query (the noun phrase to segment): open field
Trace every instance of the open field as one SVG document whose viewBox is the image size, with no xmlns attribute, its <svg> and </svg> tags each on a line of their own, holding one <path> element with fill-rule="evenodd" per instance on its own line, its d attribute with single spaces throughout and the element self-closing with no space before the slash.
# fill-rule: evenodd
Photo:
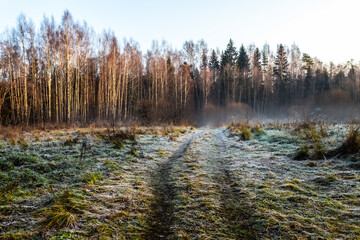
<svg viewBox="0 0 360 240">
<path fill-rule="evenodd" d="M 360 235 L 360 136 L 357 127 L 351 124 L 315 125 L 310 123 L 251 125 L 243 123 L 220 128 L 168 127 L 133 127 L 113 129 L 89 128 L 14 133 L 2 132 L 0 143 L 0 239 L 357 239 Z"/>
</svg>

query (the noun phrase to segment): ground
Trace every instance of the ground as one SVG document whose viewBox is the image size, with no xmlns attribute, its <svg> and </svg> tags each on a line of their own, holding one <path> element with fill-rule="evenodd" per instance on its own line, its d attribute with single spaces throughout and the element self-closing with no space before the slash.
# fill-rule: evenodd
<svg viewBox="0 0 360 240">
<path fill-rule="evenodd" d="M 216 128 L 168 127 L 138 127 L 111 129 L 93 128 L 25 132 L 17 134 L 3 134 L 0 146 L 0 239 L 356 239 L 360 234 L 360 169 L 359 154 L 329 156 L 325 153 L 340 147 L 353 125 L 343 124 L 314 126 L 283 124 L 251 125 L 242 124 Z"/>
</svg>

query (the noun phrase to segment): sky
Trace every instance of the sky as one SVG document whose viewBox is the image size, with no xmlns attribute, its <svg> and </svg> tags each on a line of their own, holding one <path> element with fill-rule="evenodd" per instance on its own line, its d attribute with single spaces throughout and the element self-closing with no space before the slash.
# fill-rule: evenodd
<svg viewBox="0 0 360 240">
<path fill-rule="evenodd" d="M 64 10 L 69 10 L 75 21 L 83 22 L 84 20 L 98 33 L 108 29 L 112 30 L 119 39 L 130 38 L 138 42 L 144 52 L 152 47 L 152 40 L 165 40 L 175 49 L 181 49 L 184 42 L 190 40 L 196 41 L 204 39 L 210 49 L 225 49 L 230 37 L 234 42 L 236 47 L 253 44 L 260 48 L 267 42 L 270 46 L 272 51 L 276 52 L 276 46 L 281 43 L 290 46 L 294 43 L 299 46 L 301 51 L 319 59 L 324 62 L 344 63 L 352 59 L 357 63 L 360 59 L 360 0 L 220 0 L 116 0 L 57 0 L 0 0 L 0 32 L 4 32 L 6 28 L 11 28 L 16 26 L 17 17 L 22 13 L 33 21 L 38 29 L 44 15 L 49 17 L 54 16 L 56 22 L 60 23 Z"/>
</svg>

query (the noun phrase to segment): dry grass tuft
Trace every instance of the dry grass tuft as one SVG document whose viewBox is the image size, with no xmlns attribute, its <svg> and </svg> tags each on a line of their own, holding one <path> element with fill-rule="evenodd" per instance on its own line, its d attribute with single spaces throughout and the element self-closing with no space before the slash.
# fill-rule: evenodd
<svg viewBox="0 0 360 240">
<path fill-rule="evenodd" d="M 329 157 L 345 156 L 347 155 L 356 154 L 360 152 L 360 127 L 351 127 L 347 136 L 343 144 L 338 148 L 334 150 L 332 150 L 326 153 L 326 156 Z"/>
<path fill-rule="evenodd" d="M 53 228 L 59 229 L 67 227 L 68 228 L 74 228 L 77 223 L 77 214 L 81 214 L 83 210 L 81 210 L 84 206 L 75 201 L 74 194 L 68 190 L 58 197 L 53 205 L 48 209 L 43 212 L 46 217 L 42 224 L 46 229 L 55 229 Z"/>
<path fill-rule="evenodd" d="M 98 138 L 103 139 L 114 146 L 116 148 L 124 148 L 124 141 L 127 141 L 136 142 L 137 134 L 138 130 L 136 127 L 135 127 L 123 129 L 115 130 L 106 130 L 108 131 L 98 133 Z"/>
<path fill-rule="evenodd" d="M 253 138 L 251 131 L 253 131 L 255 130 L 252 130 L 250 124 L 246 122 L 232 122 L 228 127 L 228 128 L 231 133 L 231 134 L 239 136 L 241 140 L 245 141 L 249 140 Z M 257 130 L 258 130 L 260 131 L 261 130 L 257 128 Z"/>
</svg>

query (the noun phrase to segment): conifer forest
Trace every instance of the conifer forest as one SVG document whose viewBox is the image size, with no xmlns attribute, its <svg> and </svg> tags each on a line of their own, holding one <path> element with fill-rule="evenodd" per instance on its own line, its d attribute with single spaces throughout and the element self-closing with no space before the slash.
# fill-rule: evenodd
<svg viewBox="0 0 360 240">
<path fill-rule="evenodd" d="M 264 38 L 263 46 L 249 45 L 229 39 L 227 45 L 215 49 L 209 48 L 205 39 L 185 41 L 180 49 L 173 48 L 170 41 L 153 41 L 151 49 L 144 49 L 134 40 L 121 39 L 111 30 L 97 32 L 85 22 L 76 21 L 69 10 L 65 10 L 60 20 L 44 16 L 38 26 L 24 14 L 19 15 L 14 26 L 6 29 L 0 34 L 0 239 L 216 239 L 359 239 L 360 233 L 360 64 L 351 59 L 343 63 L 324 62 L 295 44 L 288 46 L 280 42 L 273 50 Z"/>
</svg>

